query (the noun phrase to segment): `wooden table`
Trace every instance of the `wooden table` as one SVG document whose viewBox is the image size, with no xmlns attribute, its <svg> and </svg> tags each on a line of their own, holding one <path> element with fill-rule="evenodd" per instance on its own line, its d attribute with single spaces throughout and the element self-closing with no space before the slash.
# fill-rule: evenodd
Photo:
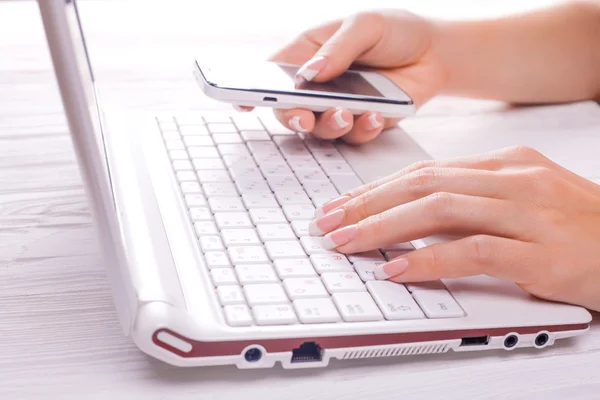
<svg viewBox="0 0 600 400">
<path fill-rule="evenodd" d="M 452 354 L 338 362 L 325 369 L 293 371 L 280 370 L 242 371 L 231 368 L 178 369 L 144 356 L 120 331 L 92 228 L 81 182 L 69 138 L 35 2 L 5 2 L 0 4 L 0 399 L 42 398 L 73 399 L 139 398 L 150 399 L 325 399 L 399 399 L 552 398 L 585 399 L 600 398 L 600 327 L 596 319 L 589 334 L 559 344 L 544 351 L 492 352 L 484 354 Z M 308 1 L 263 3 L 277 18 L 253 11 L 262 2 L 236 2 L 232 1 L 183 3 L 89 2 L 83 8 L 96 71 L 106 102 L 119 107 L 156 110 L 218 108 L 223 107 L 202 97 L 190 76 L 190 64 L 195 52 L 231 52 L 241 59 L 247 55 L 264 57 L 305 27 L 360 8 L 362 4 L 338 7 L 341 2 Z M 423 109 L 419 117 L 405 121 L 402 126 L 434 157 L 471 153 L 516 143 L 535 146 L 589 179 L 600 179 L 599 135 L 600 108 L 594 104 L 527 110 L 525 115 L 510 114 L 512 124 L 503 135 L 491 135 L 494 121 L 498 122 L 497 104 L 454 99 L 437 99 Z M 477 17 L 513 11 L 548 3 L 542 0 L 524 5 L 505 1 L 500 5 L 474 1 L 420 1 L 417 6 L 407 1 L 371 1 L 361 7 L 404 7 L 434 16 Z"/>
</svg>

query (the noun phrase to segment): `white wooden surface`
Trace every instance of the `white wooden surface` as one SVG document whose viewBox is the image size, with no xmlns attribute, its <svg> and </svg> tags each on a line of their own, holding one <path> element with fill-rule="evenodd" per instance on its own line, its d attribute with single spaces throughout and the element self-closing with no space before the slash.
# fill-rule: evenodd
<svg viewBox="0 0 600 400">
<path fill-rule="evenodd" d="M 0 399 L 43 398 L 78 399 L 133 398 L 156 399 L 313 399 L 468 398 L 587 399 L 600 398 L 600 327 L 597 321 L 587 336 L 567 341 L 545 351 L 500 352 L 476 354 L 454 354 L 340 362 L 335 362 L 327 369 L 296 371 L 273 370 L 241 371 L 231 368 L 179 369 L 148 358 L 121 334 L 102 266 L 98 263 L 97 247 L 54 80 L 36 5 L 30 2 L 0 2 Z M 359 8 L 385 6 L 405 7 L 435 16 L 478 17 L 513 11 L 548 3 L 544 1 L 496 4 L 473 1 L 420 1 L 418 6 L 407 1 L 371 1 L 342 7 L 342 2 L 257 2 L 221 1 L 204 9 L 206 2 L 90 2 L 83 5 L 97 71 L 106 102 L 128 108 L 164 109 L 222 107 L 201 97 L 191 78 L 189 65 L 194 52 L 223 51 L 234 47 L 239 55 L 265 56 L 306 26 Z M 492 138 L 480 133 L 488 120 L 481 117 L 482 103 L 439 98 L 424 109 L 420 118 L 406 122 L 405 127 L 434 157 L 461 154 L 521 142 L 540 147 L 591 180 L 600 178 L 600 166 L 593 150 L 600 148 L 600 128 L 593 139 L 593 127 L 600 119 L 600 109 L 588 105 L 546 111 L 546 115 L 514 120 L 513 130 Z M 536 124 L 550 115 L 562 115 L 580 129 L 571 130 L 556 123 Z M 571 147 L 548 143 L 553 134 L 565 139 L 565 130 L 569 130 Z M 269 17 L 255 8 L 268 9 L 276 16 Z"/>
</svg>

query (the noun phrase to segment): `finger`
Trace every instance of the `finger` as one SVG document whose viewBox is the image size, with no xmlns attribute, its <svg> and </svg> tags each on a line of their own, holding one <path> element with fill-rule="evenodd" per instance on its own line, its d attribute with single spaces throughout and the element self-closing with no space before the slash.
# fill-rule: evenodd
<svg viewBox="0 0 600 400">
<path fill-rule="evenodd" d="M 503 200 L 447 193 L 436 193 L 421 199 L 398 206 L 355 223 L 333 231 L 324 236 L 323 243 L 328 250 L 335 249 L 341 252 L 351 254 L 381 248 L 395 243 L 411 241 L 436 234 L 443 234 L 460 232 L 479 233 L 529 240 L 538 225 L 530 213 L 524 212 L 524 207 L 517 203 Z"/>
<path fill-rule="evenodd" d="M 485 235 L 475 235 L 444 243 L 437 243 L 403 255 L 375 268 L 375 279 L 394 281 L 400 283 L 433 281 L 445 278 L 459 278 L 484 274 L 525 285 L 536 280 L 537 273 L 535 266 L 539 264 L 540 250 L 538 244 L 507 238 Z"/>
<path fill-rule="evenodd" d="M 353 114 L 347 110 L 338 108 L 328 110 L 321 114 L 317 120 L 314 128 L 312 134 L 316 137 L 323 139 L 335 139 L 345 135 L 353 128 L 354 120 Z"/>
<path fill-rule="evenodd" d="M 250 106 L 233 105 L 233 107 L 236 111 L 241 112 L 250 112 L 254 110 L 254 107 Z"/>
<path fill-rule="evenodd" d="M 374 139 L 383 131 L 384 125 L 384 120 L 380 114 L 368 112 L 355 119 L 353 128 L 343 137 L 344 141 L 351 144 L 360 144 L 368 142 Z"/>
<path fill-rule="evenodd" d="M 274 113 L 276 117 L 284 126 L 293 131 L 306 133 L 313 131 L 315 124 L 315 116 L 313 112 L 305 109 L 291 109 L 289 110 L 275 109 Z"/>
</svg>

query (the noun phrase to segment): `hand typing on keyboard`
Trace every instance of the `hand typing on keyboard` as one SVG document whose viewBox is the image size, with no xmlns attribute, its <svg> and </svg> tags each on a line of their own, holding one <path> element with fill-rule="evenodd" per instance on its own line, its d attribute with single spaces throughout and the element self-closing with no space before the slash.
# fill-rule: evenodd
<svg viewBox="0 0 600 400">
<path fill-rule="evenodd" d="M 447 243 L 439 243 L 395 257 L 392 261 L 375 266 L 374 275 L 377 279 L 405 283 L 486 274 L 513 281 L 532 294 L 543 298 L 577 304 L 600 311 L 600 186 L 566 170 L 530 148 L 515 147 L 480 155 L 448 160 L 421 162 L 378 181 L 349 191 L 317 209 L 316 218 L 309 225 L 309 232 L 316 237 L 323 235 L 323 248 L 349 254 L 383 248 L 392 243 L 410 241 L 436 234 L 468 232 Z"/>
</svg>

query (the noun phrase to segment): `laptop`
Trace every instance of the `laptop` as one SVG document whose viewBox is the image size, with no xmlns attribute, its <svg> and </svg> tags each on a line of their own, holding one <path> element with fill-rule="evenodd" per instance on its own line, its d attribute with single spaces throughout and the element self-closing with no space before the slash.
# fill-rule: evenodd
<svg viewBox="0 0 600 400">
<path fill-rule="evenodd" d="M 545 301 L 531 296 L 513 284 L 485 276 L 404 285 L 372 279 L 374 266 L 401 253 L 445 239 L 427 238 L 361 254 L 347 256 L 322 249 L 320 238 L 309 236 L 307 228 L 316 206 L 359 184 L 385 176 L 413 162 L 431 158 L 399 128 L 392 129 L 370 143 L 356 148 L 307 138 L 280 125 L 270 113 L 171 113 L 159 116 L 110 110 L 102 103 L 95 86 L 93 68 L 84 38 L 84 30 L 75 0 L 43 0 L 39 6 L 68 123 L 94 219 L 121 326 L 140 350 L 155 358 L 177 366 L 235 365 L 239 368 L 268 368 L 280 364 L 284 368 L 326 367 L 332 359 L 352 359 L 466 351 L 538 349 L 553 345 L 556 340 L 583 334 L 590 328 L 591 316 L 584 308 Z"/>
</svg>

